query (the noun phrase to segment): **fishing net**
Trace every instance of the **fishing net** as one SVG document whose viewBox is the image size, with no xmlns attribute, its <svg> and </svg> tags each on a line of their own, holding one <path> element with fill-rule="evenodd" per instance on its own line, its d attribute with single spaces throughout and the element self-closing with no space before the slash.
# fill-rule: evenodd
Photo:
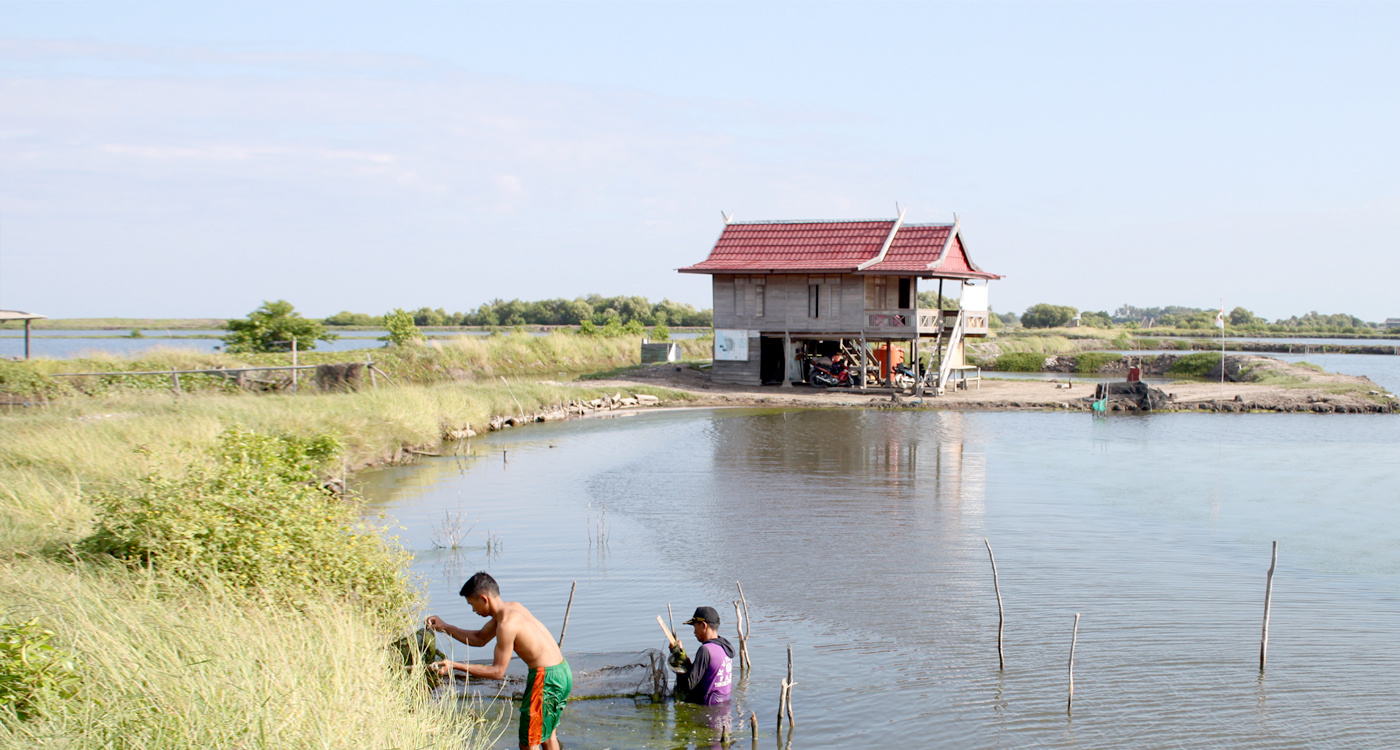
<svg viewBox="0 0 1400 750">
<path fill-rule="evenodd" d="M 666 654 L 656 648 L 633 652 L 581 653 L 565 654 L 574 678 L 569 700 L 648 696 L 654 699 L 666 698 L 671 692 Z M 454 681 L 455 689 L 460 693 L 485 698 L 519 698 L 523 695 L 528 668 L 518 659 L 512 659 L 504 680 L 465 679 L 465 675 L 458 673 Z M 489 661 L 473 659 L 472 663 L 489 663 Z"/>
</svg>

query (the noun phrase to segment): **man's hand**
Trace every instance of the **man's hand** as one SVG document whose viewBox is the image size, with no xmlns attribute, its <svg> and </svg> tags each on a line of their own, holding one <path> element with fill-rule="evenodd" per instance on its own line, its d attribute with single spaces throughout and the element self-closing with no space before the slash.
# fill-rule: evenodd
<svg viewBox="0 0 1400 750">
<path fill-rule="evenodd" d="M 432 631 L 441 632 L 445 631 L 448 624 L 440 618 L 434 615 L 427 618 L 425 622 L 425 627 Z"/>
<path fill-rule="evenodd" d="M 453 662 L 445 660 L 431 664 L 430 669 L 434 670 L 439 677 L 447 677 L 451 675 L 455 666 Z"/>
</svg>

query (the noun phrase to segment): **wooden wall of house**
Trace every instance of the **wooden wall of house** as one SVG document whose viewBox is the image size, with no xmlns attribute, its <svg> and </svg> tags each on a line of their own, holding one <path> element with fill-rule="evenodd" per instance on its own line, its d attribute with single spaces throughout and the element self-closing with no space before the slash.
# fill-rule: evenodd
<svg viewBox="0 0 1400 750">
<path fill-rule="evenodd" d="M 759 336 L 751 336 L 748 340 L 748 361 L 716 360 L 712 363 L 711 380 L 714 383 L 761 386 L 761 342 Z"/>
<path fill-rule="evenodd" d="M 722 329 L 745 329 L 776 333 L 788 331 L 794 334 L 851 333 L 860 331 L 864 325 L 867 306 L 867 277 L 848 274 L 815 275 L 799 274 L 745 275 L 717 275 L 712 276 L 714 327 Z M 814 318 L 809 315 L 809 286 L 814 284 L 821 286 L 819 315 Z M 894 309 L 897 304 L 897 277 L 889 277 L 889 306 L 880 309 Z M 917 282 L 911 287 L 911 304 L 917 308 Z"/>
</svg>

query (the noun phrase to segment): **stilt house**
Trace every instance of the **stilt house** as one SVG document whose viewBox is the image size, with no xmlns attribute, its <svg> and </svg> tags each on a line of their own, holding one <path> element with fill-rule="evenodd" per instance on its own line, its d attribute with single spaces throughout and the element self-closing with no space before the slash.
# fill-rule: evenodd
<svg viewBox="0 0 1400 750">
<path fill-rule="evenodd" d="M 987 282 L 1002 277 L 984 271 L 970 260 L 958 221 L 951 224 L 905 224 L 901 215 L 890 220 L 727 222 L 707 259 L 678 271 L 712 275 L 715 337 L 714 382 L 750 385 L 801 382 L 807 377 L 806 363 L 811 357 L 844 353 L 857 373 L 879 372 L 879 377 L 858 377 L 860 387 L 891 385 L 890 356 L 895 344 L 906 344 L 914 363 L 928 362 L 917 369 L 920 383 L 940 394 L 954 376 L 967 373 L 963 346 L 967 337 L 985 337 L 989 331 Z M 919 309 L 918 298 L 921 280 L 929 290 L 961 298 L 961 310 Z M 876 356 L 885 364 L 877 371 L 871 367 Z"/>
</svg>

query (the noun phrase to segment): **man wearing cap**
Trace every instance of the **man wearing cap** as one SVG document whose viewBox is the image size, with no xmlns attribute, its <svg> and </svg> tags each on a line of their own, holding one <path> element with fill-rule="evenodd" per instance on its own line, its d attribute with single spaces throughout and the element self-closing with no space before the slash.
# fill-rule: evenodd
<svg viewBox="0 0 1400 750">
<path fill-rule="evenodd" d="M 701 645 L 688 666 L 683 660 L 679 668 L 672 666 L 677 673 L 676 692 L 677 698 L 687 702 L 710 706 L 729 702 L 732 677 L 732 658 L 735 652 L 734 648 L 728 640 L 718 634 L 720 619 L 717 611 L 711 607 L 703 606 L 696 609 L 694 615 L 683 624 L 694 626 L 694 635 Z"/>
</svg>

